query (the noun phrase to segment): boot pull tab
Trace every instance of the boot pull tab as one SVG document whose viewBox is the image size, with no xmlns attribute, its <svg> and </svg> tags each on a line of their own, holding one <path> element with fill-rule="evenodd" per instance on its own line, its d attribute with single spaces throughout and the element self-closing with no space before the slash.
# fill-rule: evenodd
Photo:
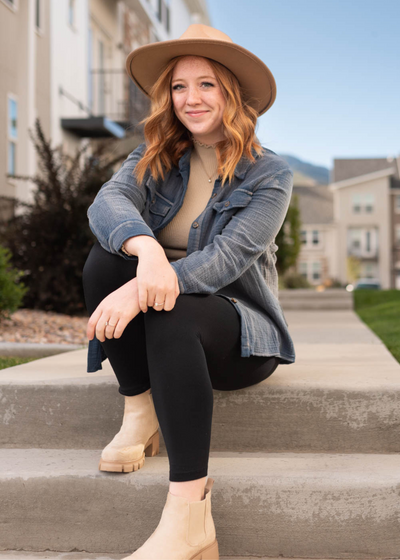
<svg viewBox="0 0 400 560">
<path fill-rule="evenodd" d="M 205 494 L 206 494 L 211 491 L 212 488 L 214 483 L 214 479 L 210 478 L 209 477 L 205 486 Z"/>
</svg>

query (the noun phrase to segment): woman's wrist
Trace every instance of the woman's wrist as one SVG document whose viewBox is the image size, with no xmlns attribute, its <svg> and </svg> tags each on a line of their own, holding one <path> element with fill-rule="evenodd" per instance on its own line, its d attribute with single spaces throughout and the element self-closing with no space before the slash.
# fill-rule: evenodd
<svg viewBox="0 0 400 560">
<path fill-rule="evenodd" d="M 146 235 L 139 235 L 127 239 L 122 245 L 121 250 L 132 256 L 137 256 L 139 257 L 151 253 L 158 251 L 163 250 L 161 245 L 153 237 Z"/>
</svg>

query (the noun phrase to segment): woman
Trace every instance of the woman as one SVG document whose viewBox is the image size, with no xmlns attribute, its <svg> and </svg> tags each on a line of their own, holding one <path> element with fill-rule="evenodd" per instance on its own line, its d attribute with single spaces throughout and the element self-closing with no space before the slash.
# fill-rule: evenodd
<svg viewBox="0 0 400 560">
<path fill-rule="evenodd" d="M 214 480 L 207 477 L 213 406 L 213 389 L 230 391 L 254 385 L 269 377 L 279 365 L 295 362 L 295 351 L 278 298 L 275 237 L 284 221 L 291 198 L 293 174 L 286 162 L 272 151 L 261 146 L 255 136 L 256 119 L 273 105 L 276 93 L 275 79 L 262 61 L 220 31 L 206 25 L 194 24 L 179 39 L 146 45 L 135 49 L 127 59 L 127 73 L 152 100 L 150 115 L 144 121 L 145 143 L 140 144 L 99 192 L 88 210 L 89 224 L 97 239 L 84 267 L 83 277 L 86 305 L 91 314 L 87 331 L 89 340 L 88 371 L 101 370 L 101 363 L 107 356 L 119 382 L 119 392 L 126 397 L 122 428 L 101 454 L 100 470 L 129 472 L 143 467 L 145 455 L 157 455 L 159 423 L 169 456 L 169 493 L 159 524 L 152 536 L 128 559 L 219 559 L 215 528 L 211 512 L 211 490 Z"/>
</svg>

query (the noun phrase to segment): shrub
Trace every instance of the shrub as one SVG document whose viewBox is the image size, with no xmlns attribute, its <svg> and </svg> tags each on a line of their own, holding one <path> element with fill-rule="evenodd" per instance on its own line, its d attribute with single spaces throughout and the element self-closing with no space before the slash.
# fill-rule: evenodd
<svg viewBox="0 0 400 560">
<path fill-rule="evenodd" d="M 12 254 L 8 248 L 0 246 L 0 320 L 6 318 L 20 307 L 24 296 L 28 289 L 20 280 L 20 278 L 23 274 L 23 272 L 11 267 L 10 262 Z"/>
<path fill-rule="evenodd" d="M 38 119 L 35 123 L 35 136 L 29 131 L 39 157 L 38 162 L 41 173 L 33 177 L 16 176 L 17 179 L 29 179 L 34 183 L 33 204 L 16 200 L 16 207 L 23 207 L 26 211 L 15 216 L 3 224 L 0 230 L 0 241 L 11 250 L 14 266 L 24 271 L 23 278 L 29 288 L 23 302 L 25 307 L 69 314 L 87 314 L 84 299 L 82 283 L 82 270 L 95 238 L 88 225 L 87 210 L 102 185 L 111 178 L 114 164 L 127 157 L 121 155 L 113 160 L 102 157 L 107 146 L 103 144 L 91 156 L 83 158 L 87 146 L 79 149 L 74 157 L 64 155 L 61 148 L 53 148 L 45 138 Z"/>
<path fill-rule="evenodd" d="M 312 288 L 314 288 L 305 277 L 300 274 L 296 272 L 289 272 L 283 276 L 283 283 L 286 289 Z"/>
</svg>

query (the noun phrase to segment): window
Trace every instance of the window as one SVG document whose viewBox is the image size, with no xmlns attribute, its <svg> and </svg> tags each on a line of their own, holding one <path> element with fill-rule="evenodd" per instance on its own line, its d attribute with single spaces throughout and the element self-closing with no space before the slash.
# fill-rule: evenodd
<svg viewBox="0 0 400 560">
<path fill-rule="evenodd" d="M 368 213 L 372 213 L 374 208 L 374 195 L 369 193 L 364 195 L 365 212 Z"/>
<path fill-rule="evenodd" d="M 373 227 L 367 228 L 349 228 L 348 233 L 348 254 L 356 256 L 361 258 L 376 257 L 378 256 L 378 229 Z"/>
<path fill-rule="evenodd" d="M 395 233 L 396 231 L 395 238 L 395 243 L 398 245 L 400 245 L 400 225 L 396 225 L 396 228 Z"/>
<path fill-rule="evenodd" d="M 88 32 L 88 105 L 91 111 L 93 110 L 93 79 L 92 70 L 93 50 L 92 52 L 93 46 L 93 31 L 91 27 L 89 27 Z"/>
<path fill-rule="evenodd" d="M 98 40 L 98 46 L 99 50 L 98 51 L 99 71 L 98 92 L 98 106 L 97 110 L 100 115 L 104 115 L 105 109 L 105 84 L 104 65 L 105 55 L 104 57 L 105 52 L 104 43 L 102 40 Z"/>
<path fill-rule="evenodd" d="M 35 20 L 36 26 L 39 30 L 41 27 L 41 0 L 36 0 L 35 7 Z"/>
<path fill-rule="evenodd" d="M 299 271 L 300 275 L 306 278 L 307 278 L 307 262 L 303 261 L 299 263 Z"/>
<path fill-rule="evenodd" d="M 317 230 L 313 230 L 312 233 L 312 245 L 318 245 L 319 243 L 319 231 Z"/>
<path fill-rule="evenodd" d="M 307 231 L 305 230 L 301 230 L 300 235 L 301 239 L 301 243 L 303 244 L 307 244 Z"/>
<path fill-rule="evenodd" d="M 75 0 L 69 0 L 68 9 L 68 22 L 71 27 L 74 27 L 75 25 Z"/>
<path fill-rule="evenodd" d="M 16 158 L 17 138 L 18 140 L 17 131 L 17 102 L 14 96 L 10 95 L 8 97 L 8 145 L 7 172 L 12 175 L 16 175 Z"/>
<path fill-rule="evenodd" d="M 157 5 L 157 17 L 160 22 L 163 23 L 167 30 L 168 32 L 170 29 L 170 1 L 168 0 L 158 0 Z"/>
<path fill-rule="evenodd" d="M 395 198 L 395 210 L 396 212 L 400 212 L 400 195 L 396 195 Z"/>
<path fill-rule="evenodd" d="M 375 269 L 376 269 L 375 265 L 370 263 L 366 263 L 364 267 L 364 276 L 367 278 L 374 278 L 375 276 Z"/>
<path fill-rule="evenodd" d="M 354 194 L 353 197 L 353 213 L 360 213 L 361 211 L 362 199 L 362 195 L 360 194 Z"/>
<path fill-rule="evenodd" d="M 320 280 L 321 276 L 321 263 L 319 262 L 313 262 L 312 265 L 312 279 L 315 280 Z"/>
<path fill-rule="evenodd" d="M 358 193 L 353 195 L 353 213 L 360 213 L 364 210 L 365 213 L 372 213 L 374 209 L 374 195 L 371 193 L 366 193 L 362 194 Z"/>
</svg>

